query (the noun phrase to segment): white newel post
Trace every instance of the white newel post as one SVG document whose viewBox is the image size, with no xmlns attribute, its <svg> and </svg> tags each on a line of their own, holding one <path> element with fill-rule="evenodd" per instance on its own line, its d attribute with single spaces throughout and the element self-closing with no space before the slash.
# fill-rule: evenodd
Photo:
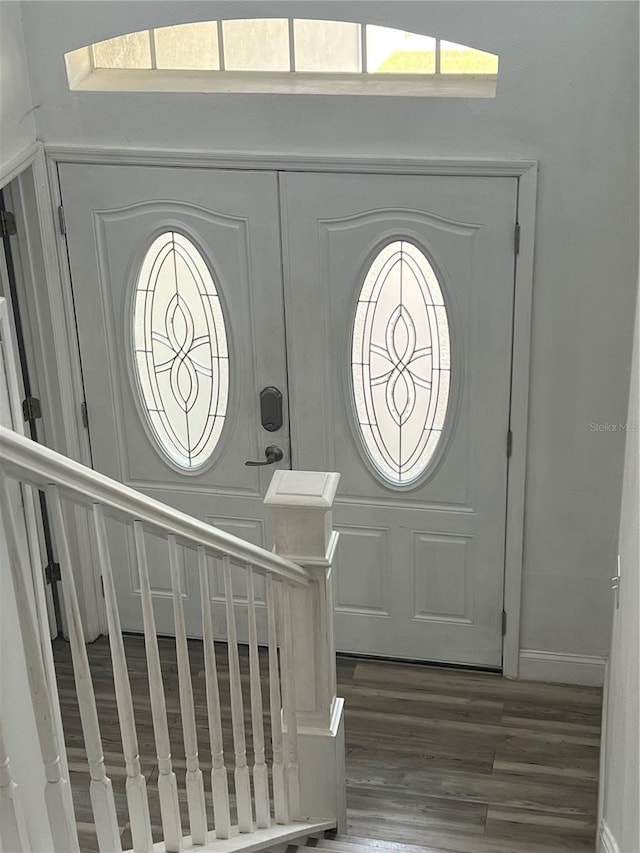
<svg viewBox="0 0 640 853">
<path fill-rule="evenodd" d="M 333 561 L 338 535 L 332 528 L 332 507 L 340 476 L 334 473 L 281 470 L 275 472 L 264 502 L 274 513 L 275 553 L 306 568 L 314 579 L 308 587 L 292 587 L 292 619 L 298 735 L 301 817 L 336 819 L 340 831 L 346 831 L 345 753 L 343 712 L 344 700 L 337 697 L 336 663 L 333 623 Z"/>
</svg>

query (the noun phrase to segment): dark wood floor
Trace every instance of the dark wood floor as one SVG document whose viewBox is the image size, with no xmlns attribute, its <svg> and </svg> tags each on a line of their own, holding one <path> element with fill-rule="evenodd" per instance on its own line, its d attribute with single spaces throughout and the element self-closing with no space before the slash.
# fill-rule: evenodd
<svg viewBox="0 0 640 853">
<path fill-rule="evenodd" d="M 349 833 L 355 836 L 416 844 L 458 853 L 582 853 L 594 850 L 601 698 L 600 689 L 509 681 L 493 675 L 340 657 L 338 667 L 339 693 L 346 699 L 347 795 Z M 73 792 L 83 853 L 97 850 L 88 791 L 88 774 L 67 643 L 55 641 L 54 649 Z M 125 777 L 107 639 L 100 639 L 89 647 L 108 771 L 113 782 L 124 847 L 130 846 L 124 790 Z M 155 780 L 157 772 L 142 638 L 126 638 L 143 770 L 147 776 L 155 840 L 161 837 Z M 160 642 L 175 770 L 182 784 L 184 764 L 174 643 L 167 639 Z M 203 736 L 200 748 L 203 771 L 211 768 L 206 728 L 202 643 L 189 642 L 198 720 Z M 229 708 L 225 648 L 220 646 L 219 663 L 223 706 Z M 225 746 L 232 757 L 230 718 L 225 712 Z M 241 655 L 246 688 L 247 659 Z M 186 801 L 182 795 L 185 828 L 187 824 Z"/>
</svg>

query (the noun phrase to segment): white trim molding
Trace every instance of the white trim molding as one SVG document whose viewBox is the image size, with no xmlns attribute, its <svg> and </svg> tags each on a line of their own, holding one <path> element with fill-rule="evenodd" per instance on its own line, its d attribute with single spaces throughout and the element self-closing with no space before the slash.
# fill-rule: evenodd
<svg viewBox="0 0 640 853">
<path fill-rule="evenodd" d="M 607 657 L 578 655 L 573 654 L 552 652 L 543 650 L 521 649 L 519 656 L 519 678 L 525 680 L 541 681 L 591 686 L 603 686 Z"/>
<path fill-rule="evenodd" d="M 6 163 L 0 166 L 0 189 L 6 186 L 19 175 L 32 165 L 38 156 L 43 156 L 43 147 L 41 142 L 36 141 Z"/>
<path fill-rule="evenodd" d="M 37 141 L 0 168 L 0 186 L 10 188 L 15 211 L 24 221 L 25 232 L 23 242 L 27 249 L 25 267 L 28 271 L 20 285 L 28 302 L 39 307 L 37 334 L 34 339 L 36 363 L 54 365 L 55 387 L 51 387 L 51 379 L 43 374 L 36 376 L 36 384 L 45 382 L 50 401 L 56 403 L 48 407 L 45 433 L 47 446 L 87 464 L 91 462 L 88 434 L 83 426 L 80 405 L 83 399 L 81 373 L 75 345 L 75 324 L 72 301 L 63 287 L 66 259 L 66 245 L 56 226 L 54 215 L 58 200 L 51 190 L 55 183 L 49 183 L 48 164 L 42 142 Z M 95 565 L 96 571 L 77 577 L 77 584 L 82 593 L 83 615 L 89 640 L 106 631 L 106 620 L 97 565 L 92 556 L 87 520 L 77 517 L 79 565 Z M 45 272 L 44 280 L 33 272 L 31 265 L 31 251 L 40 255 Z M 42 332 L 41 321 L 52 331 L 50 338 Z M 32 178 L 32 189 L 28 188 L 28 177 Z M 53 346 L 48 348 L 48 340 L 53 340 Z"/>
<path fill-rule="evenodd" d="M 393 74 L 331 73 L 220 71 L 95 68 L 82 79 L 70 84 L 69 90 L 87 92 L 143 92 L 240 94 L 284 94 L 373 96 L 495 98 L 498 75 L 452 74 L 427 76 L 418 74 Z"/>
<path fill-rule="evenodd" d="M 519 678 L 520 634 L 524 537 L 526 471 L 528 432 L 529 385 L 532 331 L 532 316 L 535 222 L 537 190 L 538 164 L 534 161 L 518 175 L 517 221 L 520 237 L 515 259 L 515 267 L 511 383 L 511 399 L 509 417 L 509 427 L 512 440 L 511 454 L 508 460 L 503 608 L 507 616 L 503 642 L 503 676 L 510 678 Z"/>
<path fill-rule="evenodd" d="M 597 853 L 622 853 L 612 832 L 607 823 L 603 820 L 600 825 L 598 834 Z"/>
<path fill-rule="evenodd" d="M 46 144 L 45 150 L 48 157 L 55 162 L 88 163 L 99 165 L 144 165 L 207 168 L 327 172 L 480 176 L 521 176 L 532 170 L 537 173 L 538 161 L 525 159 L 453 158 L 362 156 L 300 155 L 271 152 L 239 152 L 188 150 L 169 150 L 158 148 L 131 148 L 103 146 L 75 146 L 71 144 Z"/>
</svg>

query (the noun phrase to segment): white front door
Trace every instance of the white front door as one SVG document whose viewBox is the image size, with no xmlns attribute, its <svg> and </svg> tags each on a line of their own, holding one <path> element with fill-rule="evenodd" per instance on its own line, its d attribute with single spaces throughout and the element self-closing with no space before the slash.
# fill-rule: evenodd
<svg viewBox="0 0 640 853">
<path fill-rule="evenodd" d="M 290 174 L 282 178 L 282 191 L 293 467 L 339 471 L 342 475 L 333 515 L 341 535 L 337 558 L 336 635 L 338 649 L 359 653 L 499 667 L 502 661 L 502 613 L 514 268 L 514 234 L 517 182 L 515 178 L 496 178 Z"/>
<path fill-rule="evenodd" d="M 289 466 L 289 436 L 276 173 L 78 165 L 63 165 L 59 168 L 94 469 L 264 548 L 271 543 L 262 501 L 274 467 Z M 110 542 L 123 629 L 143 629 L 133 538 L 115 521 L 111 523 Z M 174 633 L 166 543 L 150 535 L 147 539 L 158 632 Z M 196 557 L 184 550 L 182 587 L 189 635 L 201 634 Z M 259 392 L 271 386 L 282 393 L 282 423 L 262 427 Z M 285 454 L 281 463 L 265 467 L 248 467 L 244 462 L 264 460 L 266 446 L 279 446 Z M 234 591 L 242 598 L 242 572 Z M 214 583 L 214 596 L 220 599 L 222 588 Z"/>
<path fill-rule="evenodd" d="M 266 445 L 280 445 L 289 468 L 289 395 L 294 468 L 336 471 L 343 475 L 333 518 L 341 536 L 338 558 L 336 630 L 337 649 L 369 654 L 500 667 L 501 628 L 512 323 L 516 179 L 490 178 L 261 173 L 208 170 L 63 165 L 60 172 L 94 464 L 96 469 L 267 548 L 271 541 L 260 501 L 274 468 L 246 468 L 245 460 L 263 458 Z M 141 629 L 133 545 L 113 526 L 112 547 L 125 629 Z M 171 633 L 170 582 L 162 543 L 150 541 L 159 631 Z M 270 385 L 283 393 L 283 426 L 272 433 L 261 426 L 259 393 Z M 185 607 L 190 635 L 201 632 L 195 568 L 185 552 Z"/>
</svg>

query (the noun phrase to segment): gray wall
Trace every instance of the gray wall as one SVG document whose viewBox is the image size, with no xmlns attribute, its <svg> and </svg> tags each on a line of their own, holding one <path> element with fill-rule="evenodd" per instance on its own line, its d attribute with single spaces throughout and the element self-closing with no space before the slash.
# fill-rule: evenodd
<svg viewBox="0 0 640 853">
<path fill-rule="evenodd" d="M 16 2 L 0 2 L 0 167 L 8 163 L 34 141 L 36 137 L 35 121 L 27 71 L 22 23 L 21 4 Z"/>
<path fill-rule="evenodd" d="M 29 2 L 24 4 L 25 34 L 39 136 L 49 143 L 333 154 L 533 158 L 540 161 L 535 278 L 521 647 L 597 657 L 607 651 L 610 626 L 609 581 L 615 561 L 624 435 L 594 431 L 589 424 L 620 421 L 626 417 L 637 257 L 638 6 L 630 2 L 386 2 L 314 0 L 299 3 L 131 2 Z M 69 93 L 63 64 L 63 52 L 125 32 L 201 18 L 296 14 L 311 17 L 362 20 L 436 35 L 500 54 L 499 96 L 494 100 L 375 98 L 270 95 L 260 96 Z"/>
</svg>

